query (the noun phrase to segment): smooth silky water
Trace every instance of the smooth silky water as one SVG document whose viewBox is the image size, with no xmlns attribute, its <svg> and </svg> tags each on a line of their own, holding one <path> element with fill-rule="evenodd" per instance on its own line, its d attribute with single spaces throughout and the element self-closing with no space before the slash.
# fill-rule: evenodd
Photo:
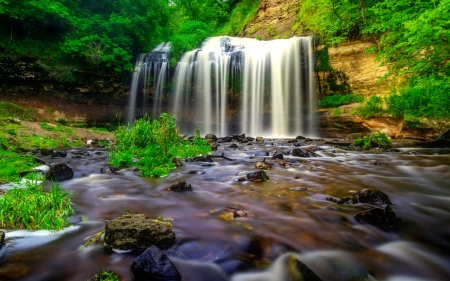
<svg viewBox="0 0 450 281">
<path fill-rule="evenodd" d="M 264 182 L 237 181 L 242 171 L 255 171 L 255 163 L 264 159 L 263 152 L 271 153 L 275 150 L 285 152 L 292 148 L 285 140 L 273 139 L 263 146 L 239 144 L 239 149 L 228 149 L 229 143 L 223 143 L 213 155 L 225 154 L 231 161 L 221 158 L 214 158 L 214 166 L 206 167 L 199 163 L 188 163 L 172 172 L 168 177 L 159 179 L 141 178 L 131 172 L 120 175 L 99 174 L 101 169 L 107 166 L 107 154 L 75 159 L 69 158 L 62 160 L 75 170 L 74 179 L 59 184 L 71 192 L 76 214 L 83 219 L 64 231 L 50 234 L 41 232 L 6 232 L 7 244 L 1 251 L 0 280 L 87 280 L 100 270 L 113 270 L 124 280 L 134 280 L 130 268 L 138 253 L 106 252 L 101 241 L 84 248 L 83 244 L 104 228 L 107 221 L 122 215 L 127 211 L 146 214 L 150 218 L 173 218 L 173 229 L 176 235 L 176 243 L 164 251 L 179 269 L 184 281 L 241 280 L 287 280 L 289 270 L 287 253 L 293 254 L 324 280 L 448 280 L 450 273 L 450 150 L 411 148 L 409 143 L 398 144 L 400 152 L 376 153 L 349 151 L 319 144 L 305 148 L 316 149 L 321 158 L 309 158 L 288 168 L 280 166 L 278 161 L 267 156 L 266 161 L 275 165 L 267 172 L 271 180 Z M 385 231 L 370 225 L 358 223 L 353 217 L 357 212 L 370 208 L 368 204 L 340 205 L 324 200 L 328 196 L 344 197 L 365 188 L 376 188 L 386 193 L 392 201 L 392 208 L 403 221 L 397 231 Z M 194 191 L 181 193 L 165 191 L 168 186 L 181 180 L 191 183 Z M 221 211 L 226 211 L 227 207 L 236 208 L 249 214 L 230 221 L 220 218 Z M 205 174 L 188 174 L 195 169 Z M 380 166 L 369 164 L 375 160 Z M 285 158 L 302 159 L 286 155 Z M 51 158 L 42 158 L 49 163 Z"/>
</svg>

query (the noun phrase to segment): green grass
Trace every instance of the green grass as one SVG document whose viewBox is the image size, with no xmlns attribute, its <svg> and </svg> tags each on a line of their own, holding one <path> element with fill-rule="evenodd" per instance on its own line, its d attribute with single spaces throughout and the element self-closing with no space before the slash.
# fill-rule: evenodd
<svg viewBox="0 0 450 281">
<path fill-rule="evenodd" d="M 0 148 L 0 182 L 11 182 L 15 181 L 19 179 L 19 171 L 25 171 L 37 166 L 39 164 L 35 163 L 35 162 L 33 157 L 19 154 L 14 152 L 4 150 Z"/>
<path fill-rule="evenodd" d="M 12 103 L 0 101 L 0 119 L 9 118 L 15 117 L 25 121 L 32 121 L 36 118 L 34 118 L 34 113 L 31 109 L 26 109 L 22 107 Z"/>
<path fill-rule="evenodd" d="M 373 117 L 380 116 L 383 114 L 383 99 L 377 96 L 371 96 L 367 101 L 367 102 L 360 106 L 356 109 L 355 113 L 366 119 Z"/>
<path fill-rule="evenodd" d="M 73 211 L 68 192 L 63 189 L 57 184 L 53 184 L 48 192 L 44 192 L 42 187 L 35 182 L 29 182 L 26 188 L 15 188 L 6 192 L 0 199 L 0 228 L 5 229 L 19 229 L 36 230 L 40 229 L 53 230 L 60 230 L 71 224 L 66 220 Z"/>
<path fill-rule="evenodd" d="M 392 146 L 392 142 L 389 137 L 387 137 L 385 133 L 379 132 L 377 133 L 371 134 L 366 137 L 356 139 L 353 145 L 356 147 L 362 148 L 362 149 L 366 150 L 377 147 L 381 149 L 381 150 L 385 150 L 391 148 Z"/>
<path fill-rule="evenodd" d="M 359 96 L 360 95 L 348 94 L 344 95 L 336 94 L 334 95 L 326 96 L 322 98 L 319 104 L 320 107 L 329 107 L 327 108 L 333 107 L 337 107 L 348 104 L 353 103 L 359 102 L 363 102 L 363 97 Z"/>
<path fill-rule="evenodd" d="M 107 270 L 109 271 L 103 271 L 95 275 L 92 281 L 118 281 L 120 280 L 118 276 L 114 274 L 114 272 Z"/>
<path fill-rule="evenodd" d="M 116 139 L 116 143 L 110 152 L 110 164 L 115 166 L 126 167 L 137 166 L 143 177 L 162 177 L 167 176 L 170 171 L 176 168 L 175 164 L 172 161 L 174 157 L 187 158 L 211 153 L 211 146 L 203 139 L 201 138 L 198 130 L 196 136 L 192 142 L 182 139 L 178 133 L 178 129 L 174 123 L 174 118 L 164 113 L 160 115 L 160 120 L 152 119 L 147 116 L 137 120 L 132 127 L 121 126 L 115 131 Z"/>
</svg>

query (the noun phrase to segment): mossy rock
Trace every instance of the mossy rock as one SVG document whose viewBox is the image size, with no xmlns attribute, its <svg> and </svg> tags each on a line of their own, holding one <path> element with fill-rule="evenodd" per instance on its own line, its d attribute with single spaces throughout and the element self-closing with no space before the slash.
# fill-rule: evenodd
<svg viewBox="0 0 450 281">
<path fill-rule="evenodd" d="M 106 224 L 105 231 L 105 242 L 110 248 L 121 250 L 144 251 L 153 245 L 157 246 L 159 248 L 165 248 L 173 244 L 176 238 L 175 234 L 169 225 L 164 222 L 156 220 L 148 219 L 145 214 L 129 214 L 110 221 Z"/>
</svg>

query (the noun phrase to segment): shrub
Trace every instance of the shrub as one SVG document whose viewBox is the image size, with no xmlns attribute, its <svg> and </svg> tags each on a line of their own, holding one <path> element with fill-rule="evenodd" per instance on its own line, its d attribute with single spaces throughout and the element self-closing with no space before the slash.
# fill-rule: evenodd
<svg viewBox="0 0 450 281">
<path fill-rule="evenodd" d="M 407 116 L 420 118 L 421 117 L 425 117 L 437 119 L 444 119 L 450 117 L 450 79 L 440 79 L 437 77 L 431 77 L 427 79 L 417 79 L 410 81 L 409 85 L 401 90 L 400 93 L 390 95 L 387 99 L 388 112 L 397 118 L 404 118 Z"/>
<path fill-rule="evenodd" d="M 360 115 L 365 119 L 376 116 L 380 116 L 383 112 L 383 106 L 382 108 L 383 101 L 380 97 L 376 96 L 371 96 L 367 101 L 367 102 L 356 109 L 356 113 Z"/>
<path fill-rule="evenodd" d="M 40 187 L 36 181 L 31 181 L 26 188 L 15 188 L 6 192 L 0 199 L 0 228 L 9 229 L 21 229 L 36 230 L 38 229 L 59 230 L 71 224 L 67 220 L 68 216 L 73 212 L 73 208 L 68 193 L 57 184 L 53 184 L 49 192 L 44 192 L 41 185 Z"/>
<path fill-rule="evenodd" d="M 319 106 L 322 107 L 338 107 L 343 105 L 352 103 L 357 102 L 362 102 L 363 98 L 361 96 L 352 94 L 342 95 L 336 94 L 334 95 L 326 96 L 320 101 Z"/>
<path fill-rule="evenodd" d="M 387 137 L 385 133 L 379 132 L 374 134 L 370 134 L 366 137 L 359 138 L 355 140 L 353 145 L 356 147 L 359 147 L 366 150 L 367 149 L 378 147 L 382 150 L 384 150 L 388 149 L 392 147 L 392 142 L 389 137 Z"/>
<path fill-rule="evenodd" d="M 116 139 L 116 143 L 110 154 L 110 164 L 123 167 L 129 167 L 136 165 L 141 172 L 141 176 L 158 177 L 162 177 L 167 176 L 170 171 L 176 167 L 172 160 L 174 157 L 185 158 L 208 154 L 211 153 L 211 146 L 203 139 L 201 139 L 198 131 L 192 143 L 179 137 L 178 129 L 174 123 L 174 118 L 165 113 L 162 113 L 159 121 L 146 116 L 136 121 L 132 127 L 121 126 L 115 131 Z"/>
</svg>

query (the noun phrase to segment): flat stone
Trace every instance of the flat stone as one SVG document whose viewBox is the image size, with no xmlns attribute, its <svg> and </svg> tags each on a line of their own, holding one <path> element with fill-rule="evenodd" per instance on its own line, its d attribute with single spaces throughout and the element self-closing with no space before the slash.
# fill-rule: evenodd
<svg viewBox="0 0 450 281">
<path fill-rule="evenodd" d="M 161 221 L 148 219 L 146 215 L 142 214 L 131 214 L 129 215 L 125 215 L 113 220 L 111 220 L 106 224 L 105 231 L 105 243 L 113 249 L 139 251 L 144 251 L 153 245 L 162 248 L 168 247 L 174 243 L 176 238 L 175 234 L 170 226 Z"/>
</svg>

